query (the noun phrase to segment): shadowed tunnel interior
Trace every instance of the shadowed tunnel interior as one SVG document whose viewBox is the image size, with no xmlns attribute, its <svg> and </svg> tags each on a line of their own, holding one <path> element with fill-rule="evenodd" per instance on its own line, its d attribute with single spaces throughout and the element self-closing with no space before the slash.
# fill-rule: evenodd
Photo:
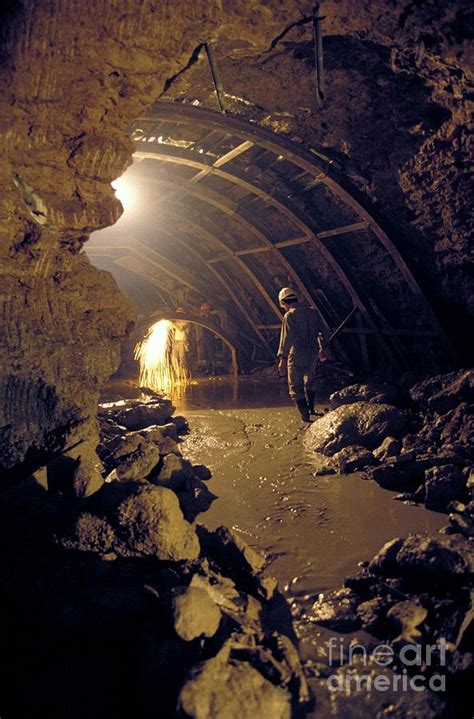
<svg viewBox="0 0 474 719">
<path fill-rule="evenodd" d="M 5 0 L 0 10 L 0 719 L 372 719 L 469 719 L 472 715 L 474 620 L 474 377 L 472 369 L 472 3 L 465 0 Z M 296 292 L 300 306 L 279 305 L 281 288 Z M 306 335 L 289 332 L 295 317 L 305 318 Z M 290 344 L 277 356 L 282 322 Z M 329 352 L 322 343 L 338 330 Z"/>
<path fill-rule="evenodd" d="M 276 300 L 280 287 L 292 285 L 304 301 L 317 307 L 324 327 L 333 332 L 355 306 L 358 310 L 343 331 L 336 352 L 354 367 L 366 370 L 407 371 L 416 359 L 431 367 L 448 363 L 454 351 L 431 306 L 432 298 L 427 297 L 394 243 L 366 208 L 354 197 L 355 189 L 321 147 L 305 149 L 284 137 L 236 117 L 177 103 L 158 103 L 128 128 L 135 145 L 134 163 L 118 181 L 118 196 L 122 195 L 126 212 L 114 226 L 93 235 L 86 251 L 96 265 L 111 272 L 142 313 L 155 312 L 159 305 L 171 309 L 183 304 L 183 297 L 195 307 L 208 299 L 214 306 L 225 307 L 234 334 L 240 331 L 252 340 L 256 360 L 274 357 L 283 313 Z"/>
</svg>

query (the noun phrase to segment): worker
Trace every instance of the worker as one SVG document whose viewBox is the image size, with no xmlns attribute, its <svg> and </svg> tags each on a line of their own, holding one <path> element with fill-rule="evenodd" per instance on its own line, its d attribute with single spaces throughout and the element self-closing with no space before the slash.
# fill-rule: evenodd
<svg viewBox="0 0 474 719">
<path fill-rule="evenodd" d="M 202 329 L 202 347 L 204 358 L 204 371 L 212 377 L 216 374 L 216 338 L 214 333 L 204 327 Z M 219 316 L 217 313 L 208 302 L 204 302 L 199 309 L 199 315 L 209 324 L 219 328 L 220 324 Z"/>
<path fill-rule="evenodd" d="M 182 369 L 187 378 L 188 373 L 188 357 L 187 357 L 190 347 L 188 336 L 188 322 L 181 320 L 174 321 L 174 330 L 173 353 L 178 364 Z"/>
<path fill-rule="evenodd" d="M 311 415 L 315 415 L 315 387 L 318 361 L 324 361 L 331 358 L 329 350 L 326 345 L 328 339 L 321 326 L 318 311 L 314 308 L 299 303 L 296 291 L 289 287 L 285 287 L 280 292 L 278 297 L 280 305 L 285 312 L 282 325 L 278 353 L 278 371 L 281 377 L 287 373 L 290 396 L 295 402 L 304 422 L 311 422 Z"/>
</svg>

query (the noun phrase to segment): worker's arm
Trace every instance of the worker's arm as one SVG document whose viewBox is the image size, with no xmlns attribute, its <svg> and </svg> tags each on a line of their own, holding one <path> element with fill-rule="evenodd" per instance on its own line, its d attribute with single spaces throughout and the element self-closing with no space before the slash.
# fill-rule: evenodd
<svg viewBox="0 0 474 719">
<path fill-rule="evenodd" d="M 280 341 L 277 355 L 279 359 L 278 368 L 279 375 L 285 374 L 287 369 L 287 360 L 292 344 L 291 330 L 289 322 L 289 316 L 287 312 L 283 319 L 280 337 Z"/>
<path fill-rule="evenodd" d="M 289 315 L 290 314 L 286 313 L 283 319 L 280 336 L 280 341 L 278 350 L 277 355 L 279 359 L 287 359 L 293 342 L 290 322 L 289 321 Z"/>
</svg>

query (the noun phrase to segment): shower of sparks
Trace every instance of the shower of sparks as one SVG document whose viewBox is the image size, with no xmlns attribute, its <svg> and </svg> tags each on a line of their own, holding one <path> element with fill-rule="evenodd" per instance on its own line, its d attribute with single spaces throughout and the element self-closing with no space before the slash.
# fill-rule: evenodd
<svg viewBox="0 0 474 719">
<path fill-rule="evenodd" d="M 160 320 L 151 327 L 143 341 L 136 345 L 134 355 L 140 364 L 140 374 L 139 381 L 141 386 L 178 397 L 183 388 L 189 383 L 189 377 L 186 368 L 180 363 L 179 359 L 173 351 L 173 345 L 175 329 L 173 323 L 167 320 Z"/>
</svg>

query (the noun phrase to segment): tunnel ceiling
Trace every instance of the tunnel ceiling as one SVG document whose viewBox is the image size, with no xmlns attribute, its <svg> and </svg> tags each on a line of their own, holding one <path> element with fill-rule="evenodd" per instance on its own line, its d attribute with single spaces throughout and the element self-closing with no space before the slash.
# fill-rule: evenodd
<svg viewBox="0 0 474 719">
<path fill-rule="evenodd" d="M 404 366 L 410 352 L 421 344 L 446 345 L 442 331 L 414 276 L 388 235 L 346 187 L 322 149 L 306 149 L 273 132 L 242 119 L 185 104 L 159 102 L 130 126 L 129 133 L 135 144 L 134 163 L 125 176 L 137 195 L 135 211 L 127 212 L 116 225 L 94 235 L 86 249 L 96 263 L 112 272 L 145 315 L 155 310 L 158 304 L 167 307 L 209 299 L 216 306 L 226 306 L 234 334 L 242 333 L 269 354 L 273 354 L 282 316 L 277 301 L 278 290 L 285 285 L 295 286 L 306 301 L 317 306 L 326 329 L 334 330 L 354 306 L 358 309 L 342 333 L 336 350 L 342 358 L 368 368 L 386 361 Z"/>
</svg>

